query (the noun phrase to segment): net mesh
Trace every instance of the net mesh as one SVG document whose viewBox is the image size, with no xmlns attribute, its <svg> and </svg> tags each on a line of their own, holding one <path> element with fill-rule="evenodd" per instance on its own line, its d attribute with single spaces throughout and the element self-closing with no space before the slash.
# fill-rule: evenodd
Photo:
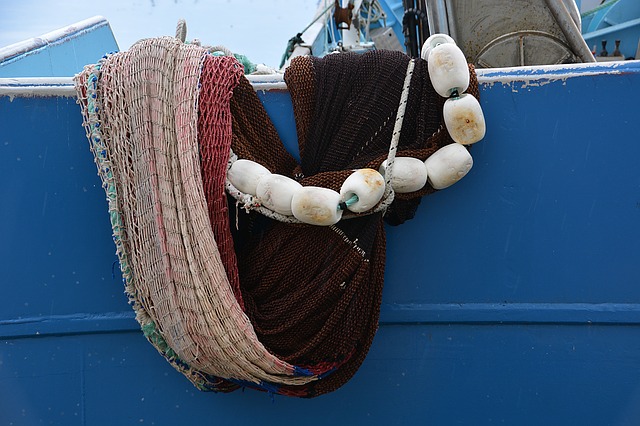
<svg viewBox="0 0 640 426">
<path fill-rule="evenodd" d="M 109 202 L 110 215 L 126 288 L 147 339 L 178 369 L 201 389 L 229 392 L 242 385 L 291 396 L 314 397 L 337 389 L 353 376 L 365 358 L 377 330 L 384 277 L 385 239 L 383 219 L 396 225 L 412 217 L 422 195 L 432 191 L 429 187 L 412 194 L 398 194 L 388 211 L 347 220 L 330 227 L 280 223 L 251 212 L 247 214 L 229 209 L 224 184 L 230 146 L 238 157 L 256 161 L 273 172 L 294 178 L 303 184 L 338 189 L 355 168 L 378 168 L 386 157 L 409 57 L 400 53 L 379 51 L 362 54 L 329 55 L 325 58 L 295 58 L 284 76 L 292 99 L 301 156 L 300 164 L 286 151 L 261 102 L 234 58 L 210 56 L 205 49 L 166 38 L 140 41 L 127 52 L 111 55 L 95 66 L 88 67 L 76 79 L 85 126 Z M 424 61 L 416 61 L 397 155 L 424 159 L 451 141 L 442 123 L 442 100 L 432 88 Z M 477 96 L 475 74 L 470 67 L 472 82 L 469 92 Z"/>
<path fill-rule="evenodd" d="M 283 386 L 280 392 L 301 396 L 314 396 L 335 390 L 352 377 L 364 359 L 377 329 L 383 282 L 385 258 L 385 237 L 382 213 L 340 222 L 328 228 L 273 222 L 253 213 L 239 216 L 241 232 L 235 233 L 245 311 L 254 325 L 258 336 L 268 349 L 292 364 L 307 366 L 322 376 L 322 380 L 297 387 Z M 303 185 L 320 186 L 337 190 L 354 169 L 366 167 L 378 168 L 387 156 L 409 57 L 397 52 L 377 51 L 364 54 L 330 55 L 322 59 L 307 57 L 296 58 L 286 72 L 285 79 L 293 103 L 301 160 L 299 166 L 285 150 L 250 84 L 244 80 L 238 86 L 231 101 L 233 120 L 233 151 L 239 156 L 267 165 L 271 172 L 298 179 Z M 419 61 L 415 67 L 397 155 L 425 159 L 439 148 L 452 142 L 442 123 L 443 101 L 431 86 L 425 62 Z M 393 224 L 399 224 L 412 217 L 421 197 L 433 189 L 426 189 L 412 194 L 399 194 L 385 218 Z M 313 368 L 322 365 L 331 375 Z M 478 85 L 473 78 L 472 90 Z"/>
<path fill-rule="evenodd" d="M 209 375 L 257 384 L 264 382 L 303 384 L 316 378 L 311 375 L 301 375 L 299 370 L 268 352 L 258 340 L 249 320 L 242 310 L 230 283 L 216 242 L 204 191 L 197 135 L 199 82 L 202 68 L 211 68 L 210 73 L 219 77 L 209 83 L 210 97 L 207 101 L 213 111 L 226 110 L 208 122 L 213 142 L 209 150 L 224 149 L 230 142 L 228 99 L 242 72 L 235 59 L 208 57 L 205 49 L 180 43 L 171 38 L 143 40 L 127 52 L 111 55 L 100 64 L 100 82 L 96 92 L 99 120 L 88 118 L 85 122 L 89 129 L 98 121 L 105 148 L 97 158 L 105 157 L 109 162 L 109 174 L 102 176 L 106 186 L 115 187 L 117 212 L 123 225 L 114 236 L 121 241 L 121 253 L 130 268 L 124 270 L 128 290 L 143 326 L 154 324 L 156 345 L 160 339 L 172 350 L 179 363 L 194 371 L 192 378 Z M 77 81 L 89 81 L 90 68 Z M 219 215 L 212 214 L 213 222 L 218 223 Z"/>
</svg>

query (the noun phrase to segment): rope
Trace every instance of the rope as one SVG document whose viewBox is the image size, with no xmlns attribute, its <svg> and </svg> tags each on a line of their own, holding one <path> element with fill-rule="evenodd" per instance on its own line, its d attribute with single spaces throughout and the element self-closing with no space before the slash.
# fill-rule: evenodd
<svg viewBox="0 0 640 426">
<path fill-rule="evenodd" d="M 186 40 L 187 31 L 187 27 L 186 20 L 184 19 L 179 19 L 176 29 L 176 39 L 184 43 Z"/>
<path fill-rule="evenodd" d="M 232 51 L 226 47 L 222 45 L 218 45 L 214 46 L 206 46 L 207 50 L 212 53 L 219 52 L 223 52 L 225 56 L 232 56 L 234 55 Z"/>
<path fill-rule="evenodd" d="M 285 223 L 303 223 L 293 216 L 286 216 L 262 206 L 259 202 L 253 195 L 244 193 L 236 188 L 227 176 L 225 184 L 228 193 L 237 200 L 237 205 L 241 206 L 247 212 L 254 210 L 269 218 Z M 231 149 L 227 169 L 228 171 L 238 158 L 236 154 Z"/>
<path fill-rule="evenodd" d="M 307 31 L 313 24 L 323 17 L 326 12 L 330 10 L 334 6 L 331 4 L 327 7 L 301 31 L 297 33 L 294 37 L 290 38 L 288 42 L 284 53 L 281 59 L 280 66 L 278 67 L 282 68 L 293 52 L 296 44 L 304 43 L 304 41 L 301 37 L 303 33 Z"/>
<path fill-rule="evenodd" d="M 370 33 L 370 27 L 371 23 L 379 22 L 380 18 L 384 18 L 384 14 L 379 4 L 377 4 L 376 0 L 374 0 L 370 2 L 363 2 L 360 12 L 360 17 L 364 17 L 363 16 L 364 7 L 366 6 L 367 15 L 365 19 L 365 33 L 368 40 L 371 40 Z M 372 16 L 372 11 L 375 10 L 374 14 L 376 15 Z M 387 26 L 385 21 L 383 26 Z"/>
<path fill-rule="evenodd" d="M 301 34 L 303 34 L 305 32 L 316 22 L 328 11 L 335 5 L 333 4 L 331 4 L 325 8 L 321 13 L 304 28 L 300 33 Z"/>
<path fill-rule="evenodd" d="M 282 68 L 286 62 L 291 56 L 294 50 L 295 46 L 296 45 L 304 42 L 305 41 L 301 38 L 302 34 L 303 33 L 299 33 L 295 36 L 291 38 L 290 38 L 287 44 L 287 47 L 281 59 L 281 61 L 279 67 Z"/>
<path fill-rule="evenodd" d="M 221 53 L 225 56 L 229 56 L 234 57 L 243 65 L 245 74 L 250 74 L 256 71 L 256 65 L 248 59 L 245 55 L 239 54 L 235 54 L 225 46 L 221 45 L 217 45 L 213 46 L 204 46 L 207 50 L 209 52 L 213 54 Z M 184 43 L 186 42 L 187 26 L 185 19 L 180 19 L 177 24 L 176 31 L 176 39 Z M 189 43 L 197 46 L 201 46 L 200 40 L 195 39 Z"/>
<path fill-rule="evenodd" d="M 392 138 L 387 158 L 387 163 L 385 169 L 385 191 L 383 196 L 383 200 L 377 208 L 386 210 L 393 201 L 395 195 L 391 183 L 393 175 L 393 170 L 398 143 L 400 139 L 401 131 L 406 109 L 407 102 L 409 94 L 411 81 L 415 64 L 415 59 L 411 59 L 408 64 L 404 82 L 403 89 L 396 116 Z"/>
<path fill-rule="evenodd" d="M 610 0 L 600 4 L 600 5 L 592 9 L 581 14 L 581 18 L 585 18 L 594 14 L 595 14 L 601 10 L 609 7 L 613 5 L 619 1 L 620 0 Z"/>
</svg>

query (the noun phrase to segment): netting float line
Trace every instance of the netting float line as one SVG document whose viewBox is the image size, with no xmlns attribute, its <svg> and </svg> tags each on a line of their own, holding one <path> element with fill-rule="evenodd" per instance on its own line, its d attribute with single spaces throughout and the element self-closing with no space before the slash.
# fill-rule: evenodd
<svg viewBox="0 0 640 426">
<path fill-rule="evenodd" d="M 355 169 L 378 169 L 387 160 L 410 58 L 397 52 L 331 55 L 323 59 L 296 57 L 284 76 L 292 98 L 301 155 L 300 165 L 286 151 L 265 111 L 235 57 L 211 55 L 205 48 L 166 37 L 140 41 L 128 51 L 107 56 L 99 64 L 87 67 L 75 79 L 87 135 L 106 194 L 116 247 L 126 290 L 145 335 L 161 354 L 200 389 L 226 392 L 245 386 L 290 396 L 313 397 L 337 389 L 352 377 L 364 360 L 378 326 L 385 258 L 384 209 L 324 227 L 274 221 L 252 211 L 247 214 L 230 209 L 225 187 L 231 152 L 301 184 L 338 191 Z M 417 60 L 410 75 L 401 133 L 397 137 L 396 159 L 409 156 L 425 160 L 443 146 L 453 143 L 443 125 L 442 100 L 430 84 L 425 61 Z M 385 221 L 398 224 L 412 217 L 421 197 L 434 189 L 428 186 L 409 194 L 395 194 L 395 200 L 386 208 Z M 469 94 L 478 89 L 472 68 Z"/>
</svg>

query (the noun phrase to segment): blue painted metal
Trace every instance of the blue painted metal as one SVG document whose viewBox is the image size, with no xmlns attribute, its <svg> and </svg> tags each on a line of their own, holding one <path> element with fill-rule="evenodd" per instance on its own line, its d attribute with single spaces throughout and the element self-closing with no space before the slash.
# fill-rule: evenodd
<svg viewBox="0 0 640 426">
<path fill-rule="evenodd" d="M 601 25 L 603 17 L 607 14 L 610 8 L 614 5 L 621 0 L 608 0 L 603 3 L 597 7 L 585 12 L 581 14 L 582 27 L 583 33 L 585 33 L 597 30 L 600 25 Z"/>
<path fill-rule="evenodd" d="M 386 14 L 386 26 L 392 28 L 401 45 L 404 46 L 405 41 L 402 22 L 404 14 L 404 9 L 402 0 L 388 0 L 380 2 L 380 4 Z"/>
<path fill-rule="evenodd" d="M 297 161 L 300 161 L 300 154 L 297 145 L 297 138 L 294 115 L 289 94 L 286 90 L 274 90 L 266 91 L 258 90 L 257 93 L 278 132 L 279 136 L 287 150 Z"/>
<path fill-rule="evenodd" d="M 582 15 L 583 25 L 582 30 L 584 39 L 589 47 L 596 46 L 597 54 L 602 50 L 601 41 L 606 41 L 609 55 L 612 55 L 615 48 L 615 40 L 621 40 L 620 51 L 625 58 L 635 58 L 636 52 L 639 46 L 640 36 L 640 3 L 636 0 L 615 0 L 610 1 L 595 9 Z"/>
<path fill-rule="evenodd" d="M 70 26 L 64 31 L 59 31 L 7 47 L 0 50 L 0 78 L 17 77 L 66 77 L 80 72 L 86 64 L 96 62 L 102 55 L 119 50 L 108 22 L 103 18 L 96 17 L 90 20 L 84 21 L 75 26 Z"/>
<path fill-rule="evenodd" d="M 634 99 L 640 96 L 640 61 L 606 66 L 543 67 L 481 72 L 481 101 L 487 120 L 487 138 L 471 148 L 475 164 L 469 175 L 456 185 L 424 199 L 415 219 L 401 226 L 387 228 L 387 266 L 380 329 L 362 369 L 340 390 L 313 400 L 292 399 L 250 391 L 221 395 L 198 392 L 182 375 L 172 369 L 144 339 L 128 305 L 117 269 L 105 200 L 81 124 L 79 109 L 72 97 L 0 96 L 0 223 L 3 295 L 0 299 L 0 424 L 110 425 L 115 424 L 355 424 L 537 424 L 628 425 L 640 423 L 640 269 L 640 174 L 636 165 L 640 154 Z M 296 151 L 290 100 L 286 91 L 258 92 L 290 151 Z"/>
</svg>

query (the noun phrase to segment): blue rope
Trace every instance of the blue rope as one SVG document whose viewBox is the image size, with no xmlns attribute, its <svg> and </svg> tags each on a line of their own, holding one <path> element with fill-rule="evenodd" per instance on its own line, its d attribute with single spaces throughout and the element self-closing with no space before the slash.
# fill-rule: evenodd
<svg viewBox="0 0 640 426">
<path fill-rule="evenodd" d="M 347 200 L 338 204 L 337 210 L 347 210 L 349 206 L 353 205 L 354 204 L 359 200 L 358 196 L 354 194 L 354 195 Z"/>
</svg>

